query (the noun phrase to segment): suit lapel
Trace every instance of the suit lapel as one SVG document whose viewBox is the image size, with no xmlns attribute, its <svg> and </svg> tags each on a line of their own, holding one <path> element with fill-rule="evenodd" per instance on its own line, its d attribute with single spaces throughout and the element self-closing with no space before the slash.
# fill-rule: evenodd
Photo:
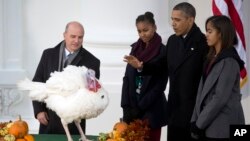
<svg viewBox="0 0 250 141">
<path fill-rule="evenodd" d="M 81 46 L 80 50 L 75 58 L 72 60 L 71 65 L 73 65 L 77 66 L 77 63 L 78 65 L 81 60 L 82 60 L 84 51 L 82 47 Z"/>
<path fill-rule="evenodd" d="M 211 71 L 208 75 L 203 87 L 202 91 L 201 92 L 201 97 L 199 105 L 201 105 L 202 102 L 208 93 L 214 85 L 218 78 L 222 70 L 223 66 L 223 64 L 219 63 L 217 64 L 213 67 Z"/>
<path fill-rule="evenodd" d="M 174 65 L 175 63 L 174 72 L 183 62 L 186 54 L 184 42 L 180 37 L 177 37 L 177 41 L 175 42 L 179 45 L 173 48 L 175 49 L 172 49 L 176 52 L 173 54 L 177 55 L 173 57 L 175 57 L 175 61 Z M 173 52 L 172 50 L 171 52 Z"/>
<path fill-rule="evenodd" d="M 192 46 L 190 45 L 184 46 L 184 43 L 183 46 L 180 46 L 180 50 L 182 50 L 180 54 L 179 52 L 179 56 L 181 56 L 177 58 L 180 58 L 176 60 L 176 65 L 174 69 L 175 72 L 179 67 L 182 67 L 180 66 L 186 62 L 184 61 L 187 61 L 189 57 L 191 57 L 196 50 L 197 48 L 197 46 Z"/>
<path fill-rule="evenodd" d="M 200 108 L 201 108 L 200 104 L 201 99 L 200 101 L 201 97 L 201 92 L 203 88 L 204 84 L 203 83 L 203 78 L 201 78 L 198 89 L 197 94 L 198 92 L 196 100 L 196 106 L 195 107 L 198 114 L 200 113 Z M 198 101 L 199 103 L 197 103 Z"/>
<path fill-rule="evenodd" d="M 56 71 L 60 71 L 62 69 L 58 69 L 59 65 L 59 63 L 63 63 L 61 62 L 59 62 L 59 56 L 60 52 L 59 54 L 60 50 L 59 52 L 60 48 L 60 45 L 57 45 L 54 49 L 53 53 L 51 55 L 53 59 L 49 60 L 50 62 L 51 60 L 50 71 L 52 72 Z"/>
</svg>

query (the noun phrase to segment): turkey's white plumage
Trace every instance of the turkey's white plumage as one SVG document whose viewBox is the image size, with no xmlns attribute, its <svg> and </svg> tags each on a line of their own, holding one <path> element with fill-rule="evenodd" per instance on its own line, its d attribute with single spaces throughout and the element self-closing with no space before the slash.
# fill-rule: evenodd
<svg viewBox="0 0 250 141">
<path fill-rule="evenodd" d="M 20 90 L 29 90 L 29 97 L 33 100 L 44 102 L 47 104 L 47 107 L 56 112 L 63 122 L 70 123 L 76 120 L 83 119 L 87 119 L 96 117 L 104 111 L 107 106 L 109 102 L 108 94 L 107 93 L 102 86 L 98 88 L 97 92 L 90 91 L 88 88 L 87 78 L 86 74 L 88 69 L 83 66 L 79 67 L 69 65 L 61 72 L 55 72 L 51 73 L 51 77 L 45 83 L 37 82 L 33 82 L 27 79 L 22 81 L 17 84 Z M 99 83 L 96 79 L 94 80 Z"/>
</svg>

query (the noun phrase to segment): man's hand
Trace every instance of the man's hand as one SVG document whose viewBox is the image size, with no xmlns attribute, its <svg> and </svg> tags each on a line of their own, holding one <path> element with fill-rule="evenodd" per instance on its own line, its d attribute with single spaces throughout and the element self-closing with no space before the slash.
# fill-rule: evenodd
<svg viewBox="0 0 250 141">
<path fill-rule="evenodd" d="M 125 55 L 124 58 L 124 62 L 126 62 L 132 66 L 133 67 L 137 69 L 138 69 L 142 70 L 143 66 L 143 62 L 140 61 L 135 57 L 131 55 Z"/>
<path fill-rule="evenodd" d="M 48 120 L 49 120 L 48 116 L 46 112 L 41 112 L 37 114 L 37 119 L 40 123 L 44 125 L 48 125 Z"/>
</svg>

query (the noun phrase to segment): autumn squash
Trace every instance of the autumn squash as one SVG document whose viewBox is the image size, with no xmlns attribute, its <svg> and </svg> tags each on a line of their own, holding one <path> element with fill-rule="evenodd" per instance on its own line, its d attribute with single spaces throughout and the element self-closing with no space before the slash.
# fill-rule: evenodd
<svg viewBox="0 0 250 141">
<path fill-rule="evenodd" d="M 20 139 L 24 137 L 24 136 L 28 134 L 28 124 L 20 118 L 22 117 L 20 115 L 18 120 L 13 122 L 14 123 L 10 126 L 9 130 L 9 134 L 10 134 L 14 135 L 16 139 Z"/>
<path fill-rule="evenodd" d="M 35 141 L 34 137 L 32 135 L 28 134 L 24 136 L 24 139 L 27 141 Z"/>
<path fill-rule="evenodd" d="M 15 139 L 14 135 L 8 134 L 4 136 L 3 138 L 4 139 L 0 141 L 15 141 Z"/>
<path fill-rule="evenodd" d="M 117 141 L 114 139 L 108 139 L 105 141 Z"/>
<path fill-rule="evenodd" d="M 27 141 L 27 140 L 23 138 L 18 138 L 20 139 L 16 139 L 16 141 Z"/>
<path fill-rule="evenodd" d="M 113 129 L 114 131 L 118 131 L 119 133 L 123 133 L 128 127 L 127 123 L 125 122 L 121 119 L 120 118 L 120 122 L 118 122 L 114 125 Z"/>
</svg>

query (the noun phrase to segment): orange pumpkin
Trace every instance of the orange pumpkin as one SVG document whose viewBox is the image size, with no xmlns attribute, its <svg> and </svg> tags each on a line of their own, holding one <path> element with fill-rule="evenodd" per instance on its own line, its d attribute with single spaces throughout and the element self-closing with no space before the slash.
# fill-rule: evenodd
<svg viewBox="0 0 250 141">
<path fill-rule="evenodd" d="M 23 138 L 27 133 L 28 135 L 28 124 L 26 122 L 22 120 L 20 115 L 19 114 L 19 119 L 17 121 L 13 122 L 13 123 L 9 129 L 9 134 L 10 134 L 14 135 L 16 139 L 20 139 Z"/>
<path fill-rule="evenodd" d="M 14 140 L 17 141 L 28 141 L 22 138 Z"/>
<path fill-rule="evenodd" d="M 0 141 L 5 141 L 4 138 L 5 137 L 0 136 Z"/>
<path fill-rule="evenodd" d="M 35 141 L 34 137 L 32 135 L 28 134 L 24 136 L 24 139 L 27 141 Z"/>
<path fill-rule="evenodd" d="M 123 133 L 128 127 L 127 123 L 123 121 L 122 120 L 121 118 L 119 123 L 118 121 L 115 125 L 114 124 L 113 130 L 120 132 L 118 133 Z"/>
</svg>

